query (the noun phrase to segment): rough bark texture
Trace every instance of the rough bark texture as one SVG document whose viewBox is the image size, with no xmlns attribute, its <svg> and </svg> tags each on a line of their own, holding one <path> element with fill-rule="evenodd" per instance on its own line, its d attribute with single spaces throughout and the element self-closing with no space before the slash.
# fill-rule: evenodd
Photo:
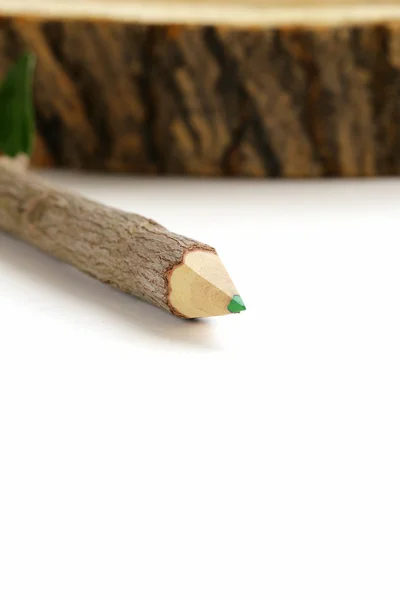
<svg viewBox="0 0 400 600">
<path fill-rule="evenodd" d="M 160 174 L 235 175 L 270 177 L 300 177 L 393 175 L 400 173 L 400 24 L 365 25 L 358 27 L 287 27 L 279 29 L 258 28 L 248 29 L 206 26 L 151 26 L 101 21 L 45 20 L 30 18 L 5 18 L 0 21 L 0 77 L 23 50 L 30 49 L 39 56 L 35 92 L 38 134 L 35 163 L 80 168 Z"/>
<path fill-rule="evenodd" d="M 192 249 L 213 250 L 209 247 L 171 232 L 155 222 L 135 214 L 131 214 L 98 204 L 73 193 L 54 189 L 8 159 L 2 158 L 0 162 L 0 228 L 34 245 L 43 251 L 70 264 L 102 281 L 172 312 L 168 299 L 169 274 L 174 267 L 182 262 L 185 252 Z"/>
</svg>

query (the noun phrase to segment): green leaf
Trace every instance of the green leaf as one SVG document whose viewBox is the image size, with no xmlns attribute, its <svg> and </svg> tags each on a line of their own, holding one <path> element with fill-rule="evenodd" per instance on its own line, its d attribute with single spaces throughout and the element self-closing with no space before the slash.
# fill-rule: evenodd
<svg viewBox="0 0 400 600">
<path fill-rule="evenodd" d="M 36 61 L 35 56 L 31 54 L 24 54 L 10 70 L 0 85 L 0 151 L 7 155 L 13 157 L 20 153 L 24 153 L 29 156 L 32 152 L 35 129 L 34 122 L 34 114 L 32 92 L 33 74 Z"/>
</svg>

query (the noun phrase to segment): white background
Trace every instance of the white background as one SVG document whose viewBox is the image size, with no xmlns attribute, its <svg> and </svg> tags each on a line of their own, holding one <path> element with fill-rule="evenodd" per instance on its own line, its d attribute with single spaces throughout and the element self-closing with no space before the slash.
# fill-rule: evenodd
<svg viewBox="0 0 400 600">
<path fill-rule="evenodd" d="M 173 230 L 215 246 L 249 309 L 244 313 L 200 322 L 185 322 L 101 284 L 1 233 L 0 241 L 0 600 L 311 600 L 400 599 L 400 180 L 297 183 L 293 182 L 154 180 L 47 173 L 46 177 L 102 201 L 152 217 Z"/>
</svg>

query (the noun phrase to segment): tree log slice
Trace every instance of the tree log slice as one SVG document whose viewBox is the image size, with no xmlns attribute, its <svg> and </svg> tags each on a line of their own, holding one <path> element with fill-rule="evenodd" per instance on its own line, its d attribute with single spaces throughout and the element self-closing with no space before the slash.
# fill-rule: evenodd
<svg viewBox="0 0 400 600">
<path fill-rule="evenodd" d="M 38 56 L 35 92 L 38 136 L 33 164 L 148 174 L 176 174 L 213 176 L 300 177 L 396 175 L 400 173 L 400 2 L 332 0 L 323 3 L 304 0 L 202 1 L 189 0 L 185 2 L 110 0 L 61 2 L 56 0 L 2 0 L 0 11 L 0 77 L 27 48 Z"/>
</svg>

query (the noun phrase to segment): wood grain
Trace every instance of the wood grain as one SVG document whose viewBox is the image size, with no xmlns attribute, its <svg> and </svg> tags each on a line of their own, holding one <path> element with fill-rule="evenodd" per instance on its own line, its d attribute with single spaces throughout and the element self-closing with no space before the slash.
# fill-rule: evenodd
<svg viewBox="0 0 400 600">
<path fill-rule="evenodd" d="M 395 175 L 400 173 L 400 23 L 329 26 L 257 27 L 158 25 L 101 21 L 7 17 L 0 20 L 0 77 L 24 50 L 30 49 L 38 55 L 35 95 L 38 136 L 35 163 L 86 169 L 151 174 L 176 174 L 214 176 L 299 177 Z"/>
</svg>

